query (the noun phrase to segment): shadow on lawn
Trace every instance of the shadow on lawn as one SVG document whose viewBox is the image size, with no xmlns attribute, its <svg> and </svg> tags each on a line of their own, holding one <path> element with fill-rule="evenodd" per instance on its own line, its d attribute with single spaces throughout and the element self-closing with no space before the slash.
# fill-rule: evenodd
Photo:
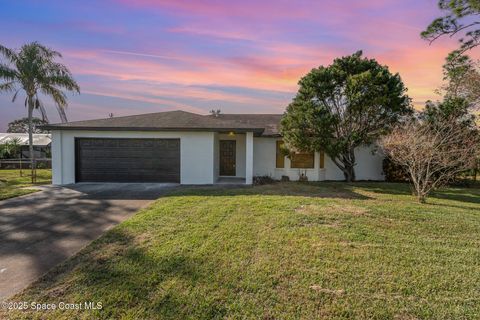
<svg viewBox="0 0 480 320">
<path fill-rule="evenodd" d="M 53 301 L 59 298 L 65 299 L 72 298 L 80 292 L 85 296 L 79 297 L 87 301 L 102 301 L 104 308 L 94 314 L 95 318 L 102 319 L 120 318 L 123 312 L 128 309 L 137 317 L 148 316 L 152 314 L 152 310 L 166 318 L 182 318 L 198 316 L 202 318 L 221 318 L 226 314 L 226 310 L 223 306 L 221 297 L 214 299 L 206 299 L 207 295 L 193 294 L 190 288 L 201 287 L 211 281 L 211 276 L 217 270 L 211 260 L 205 261 L 188 255 L 188 251 L 184 253 L 181 250 L 159 255 L 149 252 L 132 236 L 118 228 L 110 231 L 83 250 L 73 258 L 58 266 L 40 279 L 34 285 L 35 291 L 26 291 L 23 297 L 28 296 Z"/>
<path fill-rule="evenodd" d="M 467 188 L 459 189 L 441 191 L 433 193 L 432 196 L 434 198 L 470 203 L 476 204 L 480 204 L 480 189 Z"/>
<path fill-rule="evenodd" d="M 428 198 L 435 199 L 449 200 L 467 203 L 480 204 L 480 188 L 474 187 L 447 187 L 431 193 Z M 385 182 L 377 183 L 369 183 L 359 182 L 355 184 L 351 184 L 351 186 L 355 186 L 370 192 L 389 195 L 402 195 L 411 196 L 414 200 L 413 190 L 411 185 L 407 183 L 389 183 Z M 463 206 L 458 208 L 464 208 Z"/>
<path fill-rule="evenodd" d="M 351 199 L 366 200 L 371 198 L 355 191 L 355 184 L 351 184 L 331 182 L 278 182 L 278 183 L 256 186 L 226 186 L 224 185 L 220 186 L 216 185 L 210 186 L 183 186 L 179 188 L 171 190 L 163 196 L 180 196 L 184 195 L 203 196 L 239 196 L 252 195 L 295 196 L 321 198 L 330 198 Z"/>
<path fill-rule="evenodd" d="M 78 193 L 58 188 L 51 188 L 29 196 L 0 201 L 0 270 L 0 300 L 7 297 L 20 290 L 52 267 L 61 262 L 103 233 L 106 229 L 118 223 L 138 210 L 138 206 L 130 205 L 128 201 L 120 202 L 114 202 L 103 199 L 93 199 Z"/>
</svg>

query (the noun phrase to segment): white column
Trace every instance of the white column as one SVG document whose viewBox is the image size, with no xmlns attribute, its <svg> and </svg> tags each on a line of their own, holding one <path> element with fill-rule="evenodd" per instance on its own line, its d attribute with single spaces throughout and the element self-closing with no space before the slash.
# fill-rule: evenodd
<svg viewBox="0 0 480 320">
<path fill-rule="evenodd" d="M 51 158 L 52 164 L 51 162 L 52 170 L 52 184 L 59 185 L 63 184 L 63 165 L 62 161 L 63 151 L 62 144 L 63 142 L 62 131 L 57 131 L 55 130 L 51 132 L 51 140 L 52 138 L 51 146 Z"/>
<path fill-rule="evenodd" d="M 253 182 L 253 132 L 247 132 L 246 135 L 246 150 L 245 154 L 246 154 L 245 176 L 246 184 L 252 184 Z"/>
</svg>

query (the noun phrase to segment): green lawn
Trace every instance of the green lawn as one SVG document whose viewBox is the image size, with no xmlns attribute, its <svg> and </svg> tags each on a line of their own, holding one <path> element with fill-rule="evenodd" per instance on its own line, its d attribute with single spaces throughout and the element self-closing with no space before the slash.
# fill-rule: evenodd
<svg viewBox="0 0 480 320">
<path fill-rule="evenodd" d="M 407 185 L 380 183 L 345 184 L 341 183 L 281 183 L 273 185 L 238 189 L 194 188 L 177 190 L 161 198 L 87 247 L 79 254 L 53 270 L 24 292 L 11 300 L 48 303 L 93 301 L 103 303 L 102 310 L 53 311 L 3 314 L 6 317 L 32 319 L 317 319 L 480 319 L 480 189 L 451 189 L 433 195 L 424 206 L 416 203 Z"/>
<path fill-rule="evenodd" d="M 31 179 L 30 170 L 23 170 L 23 176 L 20 176 L 20 170 L 5 170 L 1 169 L 0 172 L 0 200 L 6 199 L 35 192 L 37 191 L 33 189 L 21 189 L 24 187 L 28 187 L 33 186 Z M 38 169 L 37 172 L 37 181 L 36 185 L 49 184 L 51 183 L 51 170 L 43 169 Z"/>
</svg>

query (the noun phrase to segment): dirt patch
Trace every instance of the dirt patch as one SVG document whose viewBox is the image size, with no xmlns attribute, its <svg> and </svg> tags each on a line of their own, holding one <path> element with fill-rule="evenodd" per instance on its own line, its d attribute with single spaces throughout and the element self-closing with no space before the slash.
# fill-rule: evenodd
<svg viewBox="0 0 480 320">
<path fill-rule="evenodd" d="M 346 204 L 327 204 L 325 205 L 302 205 L 294 210 L 295 212 L 305 214 L 349 214 L 359 216 L 368 214 L 368 209 L 360 207 Z"/>
<path fill-rule="evenodd" d="M 310 289 L 314 290 L 318 292 L 334 295 L 343 295 L 345 292 L 345 290 L 341 289 L 336 289 L 338 290 L 333 289 L 323 288 L 320 286 L 316 285 L 312 285 L 311 287 L 310 285 Z"/>
</svg>

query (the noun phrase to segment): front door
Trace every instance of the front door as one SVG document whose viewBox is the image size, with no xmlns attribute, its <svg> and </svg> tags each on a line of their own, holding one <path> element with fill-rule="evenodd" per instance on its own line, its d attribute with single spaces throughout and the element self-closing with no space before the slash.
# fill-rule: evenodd
<svg viewBox="0 0 480 320">
<path fill-rule="evenodd" d="M 220 176 L 236 176 L 236 140 L 220 140 L 220 148 L 219 152 L 220 160 Z"/>
</svg>

